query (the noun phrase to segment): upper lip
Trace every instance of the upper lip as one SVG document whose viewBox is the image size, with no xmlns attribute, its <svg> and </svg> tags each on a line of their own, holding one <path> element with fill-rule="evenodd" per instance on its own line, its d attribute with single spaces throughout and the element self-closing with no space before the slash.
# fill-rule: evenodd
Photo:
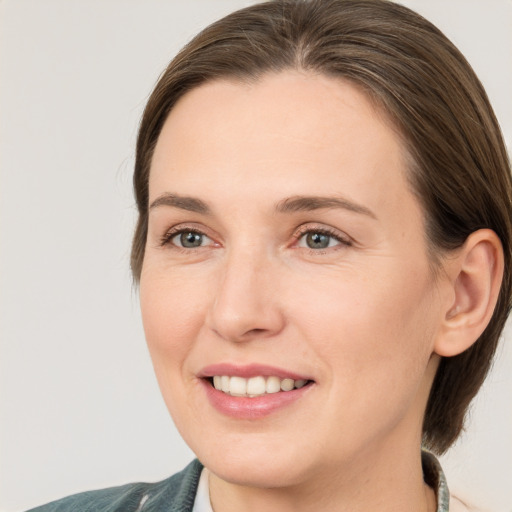
<svg viewBox="0 0 512 512">
<path fill-rule="evenodd" d="M 275 376 L 281 379 L 289 378 L 295 380 L 313 380 L 309 376 L 278 367 L 262 364 L 253 363 L 249 364 L 218 363 L 206 366 L 200 370 L 198 377 L 203 378 L 209 378 L 215 376 L 237 376 L 247 378 L 262 376 L 266 377 Z"/>
</svg>

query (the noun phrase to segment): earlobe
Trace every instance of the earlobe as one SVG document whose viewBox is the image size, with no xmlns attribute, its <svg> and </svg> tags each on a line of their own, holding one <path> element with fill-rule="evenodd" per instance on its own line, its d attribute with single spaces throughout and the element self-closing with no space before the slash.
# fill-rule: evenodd
<svg viewBox="0 0 512 512">
<path fill-rule="evenodd" d="M 498 297 L 503 275 L 504 262 L 502 246 L 500 240 L 494 231 L 487 229 L 481 229 L 471 234 L 466 241 L 455 258 L 449 261 L 447 270 L 453 290 L 450 296 L 454 299 L 446 306 L 440 334 L 436 340 L 434 351 L 440 356 L 449 357 L 462 353 L 474 343 L 486 328 L 492 316 Z"/>
</svg>

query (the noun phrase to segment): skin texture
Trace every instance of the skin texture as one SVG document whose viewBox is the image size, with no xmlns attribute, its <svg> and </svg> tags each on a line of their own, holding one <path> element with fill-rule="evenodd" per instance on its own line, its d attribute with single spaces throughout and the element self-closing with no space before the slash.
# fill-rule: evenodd
<svg viewBox="0 0 512 512">
<path fill-rule="evenodd" d="M 411 511 L 435 510 L 434 494 L 423 484 L 420 460 L 421 425 L 428 394 L 440 358 L 435 351 L 448 355 L 462 350 L 476 338 L 455 336 L 452 329 L 468 330 L 468 318 L 460 318 L 475 305 L 478 287 L 469 277 L 458 279 L 469 251 L 484 267 L 497 253 L 487 234 L 455 255 L 435 279 L 427 255 L 422 211 L 408 184 L 405 152 L 397 132 L 355 86 L 330 78 L 291 71 L 265 77 L 252 84 L 223 81 L 209 83 L 187 93 L 173 109 L 162 130 L 154 153 L 149 184 L 150 204 L 165 194 L 200 199 L 210 212 L 194 211 L 162 203 L 150 209 L 148 238 L 140 285 L 141 306 L 147 341 L 164 400 L 182 436 L 210 471 L 211 500 L 216 512 L 235 510 L 376 510 Z M 315 380 L 300 399 L 260 419 L 243 420 L 223 415 L 210 404 L 198 375 L 205 366 L 219 363 L 273 365 Z M 283 211 L 283 202 L 300 196 L 337 197 L 352 206 Z M 321 229 L 332 234 L 326 249 L 309 249 L 306 236 Z M 199 248 L 180 248 L 179 229 L 204 234 Z"/>
</svg>

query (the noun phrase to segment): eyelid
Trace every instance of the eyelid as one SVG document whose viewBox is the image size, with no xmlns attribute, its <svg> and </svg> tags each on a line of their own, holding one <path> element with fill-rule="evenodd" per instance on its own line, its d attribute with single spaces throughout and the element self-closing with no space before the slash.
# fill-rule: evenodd
<svg viewBox="0 0 512 512">
<path fill-rule="evenodd" d="M 175 233 L 170 236 L 169 243 L 181 249 L 195 250 L 210 246 L 212 244 L 207 242 L 214 242 L 211 238 L 204 234 L 199 232 L 185 229 L 186 230 L 181 230 Z M 183 234 L 187 235 L 191 234 L 195 236 L 199 236 L 201 240 L 201 245 L 189 247 L 177 242 L 177 240 L 181 238 Z"/>
<path fill-rule="evenodd" d="M 212 246 L 216 246 L 220 245 L 215 240 L 213 236 L 207 233 L 206 229 L 199 227 L 193 223 L 186 223 L 173 226 L 166 230 L 160 238 L 159 243 L 160 247 L 172 246 L 172 248 L 180 250 L 196 250 Z M 172 239 L 178 235 L 185 232 L 199 234 L 209 239 L 212 243 L 205 246 L 201 246 L 194 248 L 189 248 L 180 246 L 173 243 Z"/>
<path fill-rule="evenodd" d="M 328 226 L 308 223 L 308 224 L 301 225 L 293 235 L 294 241 L 294 245 L 298 243 L 302 238 L 302 237 L 308 233 L 320 233 L 333 238 L 338 241 L 340 245 L 347 246 L 351 246 L 354 244 L 354 240 L 344 232 Z M 314 252 L 319 252 L 323 249 L 309 249 Z M 329 248 L 325 248 L 324 251 Z M 335 248 L 332 247 L 328 249 Z"/>
<path fill-rule="evenodd" d="M 219 247 L 221 244 L 217 242 L 214 235 L 209 233 L 209 230 L 194 223 L 185 223 L 172 226 L 168 229 L 160 236 L 159 247 L 171 246 L 175 249 L 188 251 L 193 250 L 197 250 L 213 246 Z M 296 246 L 302 237 L 309 233 L 320 233 L 330 237 L 338 241 L 341 246 L 351 246 L 355 243 L 351 237 L 342 231 L 325 225 L 313 223 L 307 223 L 298 227 L 292 235 L 292 245 Z M 185 232 L 190 232 L 199 234 L 209 239 L 211 243 L 204 246 L 200 246 L 195 248 L 190 248 L 182 247 L 173 243 L 172 239 L 178 235 Z M 308 249 L 312 252 L 319 253 L 322 249 Z M 323 249 L 324 251 L 328 249 L 335 249 L 339 245 L 332 247 Z"/>
</svg>

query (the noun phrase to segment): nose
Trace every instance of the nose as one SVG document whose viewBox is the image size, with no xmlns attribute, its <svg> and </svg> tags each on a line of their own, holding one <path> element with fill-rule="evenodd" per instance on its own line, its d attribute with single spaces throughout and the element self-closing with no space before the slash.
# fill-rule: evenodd
<svg viewBox="0 0 512 512">
<path fill-rule="evenodd" d="M 276 335 L 282 330 L 285 324 L 285 319 L 279 304 L 279 295 L 278 291 L 279 271 L 264 255 L 248 251 L 243 253 L 233 254 L 227 258 L 216 282 L 216 287 L 208 316 L 209 327 L 219 336 L 227 341 L 238 342 L 248 341 L 257 338 L 268 338 Z"/>
</svg>

